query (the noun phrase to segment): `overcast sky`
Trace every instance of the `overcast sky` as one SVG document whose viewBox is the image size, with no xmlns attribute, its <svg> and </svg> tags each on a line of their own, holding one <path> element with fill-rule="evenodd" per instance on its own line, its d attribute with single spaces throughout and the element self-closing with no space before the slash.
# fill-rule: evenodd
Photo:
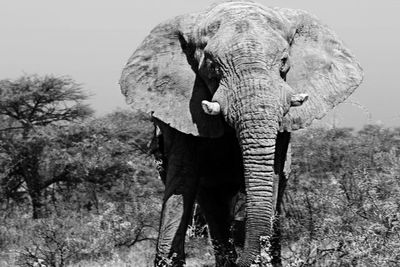
<svg viewBox="0 0 400 267">
<path fill-rule="evenodd" d="M 160 22 L 173 16 L 203 9 L 215 1 L 209 0 L 132 0 L 128 1 L 72 0 L 66 1 L 44 0 L 0 0 L 0 79 L 9 78 L 15 79 L 23 74 L 44 74 L 69 75 L 93 94 L 90 103 L 100 115 L 119 108 L 127 108 L 120 93 L 118 82 L 121 71 L 128 58 L 152 28 Z M 316 15 L 336 32 L 358 58 L 365 71 L 365 81 L 347 103 L 340 106 L 324 123 L 329 125 L 335 120 L 338 126 L 359 126 L 368 122 L 381 122 L 388 126 L 400 126 L 400 108 L 397 103 L 400 99 L 399 73 L 400 53 L 400 0 L 370 0 L 366 1 L 336 0 L 325 1 L 319 0 L 258 0 L 265 5 L 304 9 Z"/>
</svg>

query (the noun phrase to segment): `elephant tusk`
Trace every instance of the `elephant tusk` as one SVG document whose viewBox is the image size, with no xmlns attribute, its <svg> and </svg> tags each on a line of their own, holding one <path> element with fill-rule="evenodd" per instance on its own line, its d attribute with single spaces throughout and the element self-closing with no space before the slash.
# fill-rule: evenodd
<svg viewBox="0 0 400 267">
<path fill-rule="evenodd" d="M 204 100 L 201 102 L 203 110 L 206 114 L 211 115 L 216 115 L 220 114 L 221 110 L 220 104 L 217 102 L 210 102 L 206 100 Z"/>
<path fill-rule="evenodd" d="M 308 94 L 303 93 L 301 94 L 296 94 L 292 95 L 292 96 L 290 100 L 290 104 L 292 107 L 301 106 L 308 98 Z"/>
</svg>

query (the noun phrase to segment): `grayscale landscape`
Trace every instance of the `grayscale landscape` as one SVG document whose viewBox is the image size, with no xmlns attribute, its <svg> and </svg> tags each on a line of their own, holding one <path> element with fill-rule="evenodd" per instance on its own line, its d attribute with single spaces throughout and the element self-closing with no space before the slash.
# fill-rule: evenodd
<svg viewBox="0 0 400 267">
<path fill-rule="evenodd" d="M 75 266 L 193 267 L 198 266 L 236 267 L 377 266 L 400 266 L 400 111 L 398 104 L 397 64 L 400 60 L 399 18 L 400 2 L 388 0 L 370 2 L 269 0 L 196 1 L 192 0 L 110 1 L 22 1 L 0 2 L 0 266 L 52 267 Z"/>
</svg>

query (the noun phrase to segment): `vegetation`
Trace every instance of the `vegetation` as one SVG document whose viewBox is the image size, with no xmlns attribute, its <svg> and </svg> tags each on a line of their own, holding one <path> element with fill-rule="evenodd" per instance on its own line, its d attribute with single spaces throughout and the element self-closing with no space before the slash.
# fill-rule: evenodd
<svg viewBox="0 0 400 267">
<path fill-rule="evenodd" d="M 1 81 L 0 88 L 2 95 L 0 109 L 1 113 L 0 150 L 0 265 L 36 266 L 40 264 L 47 266 L 65 266 L 81 260 L 111 259 L 115 250 L 132 247 L 139 242 L 150 242 L 154 240 L 158 222 L 162 184 L 157 177 L 157 172 L 148 148 L 153 129 L 152 125 L 143 114 L 136 114 L 126 111 L 117 111 L 100 118 L 90 118 L 91 110 L 81 102 L 87 97 L 76 83 L 67 78 L 26 76 L 15 81 Z"/>
<path fill-rule="evenodd" d="M 122 110 L 94 119 L 91 110 L 83 102 L 87 97 L 79 85 L 69 78 L 25 76 L 15 81 L 0 80 L 0 266 L 151 266 L 161 207 L 162 186 L 150 151 L 153 128 L 146 115 Z M 292 150 L 292 171 L 284 199 L 282 222 L 283 232 L 283 256 L 285 266 L 397 266 L 400 259 L 400 129 L 389 129 L 374 125 L 369 125 L 358 131 L 346 128 L 323 129 L 313 128 L 297 132 L 293 135 Z M 203 227 L 197 227 L 193 222 L 188 235 L 188 266 L 212 266 L 212 252 Z"/>
<path fill-rule="evenodd" d="M 284 256 L 288 265 L 297 266 L 397 266 L 400 261 L 400 159 L 400 129 L 390 129 L 369 125 L 356 133 L 350 129 L 310 129 L 296 136 L 293 146 L 293 157 L 292 172 L 286 193 L 284 206 L 285 214 L 283 235 L 285 251 Z"/>
<path fill-rule="evenodd" d="M 5 156 L 5 160 L 1 162 L 3 168 L 2 187 L 7 198 L 15 196 L 23 184 L 30 197 L 34 220 L 45 216 L 43 197 L 45 189 L 54 183 L 63 180 L 67 180 L 68 172 L 63 172 L 50 176 L 40 172 L 40 166 L 43 161 L 39 156 L 45 153 L 47 143 L 52 143 L 53 133 L 45 130 L 44 127 L 77 120 L 84 119 L 92 113 L 89 107 L 81 103 L 88 97 L 83 92 L 80 86 L 70 79 L 65 77 L 52 77 L 24 76 L 15 81 L 5 80 L 0 81 L 0 115 L 1 119 L 0 138 L 1 142 L 0 153 Z"/>
</svg>

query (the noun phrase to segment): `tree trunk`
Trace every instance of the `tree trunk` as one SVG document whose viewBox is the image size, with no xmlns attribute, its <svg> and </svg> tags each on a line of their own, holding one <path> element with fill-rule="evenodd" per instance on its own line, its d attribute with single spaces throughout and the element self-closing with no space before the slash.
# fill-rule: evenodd
<svg viewBox="0 0 400 267">
<path fill-rule="evenodd" d="M 44 142 L 30 141 L 25 140 L 25 146 L 22 150 L 20 155 L 21 159 L 21 162 L 19 167 L 19 171 L 24 180 L 26 184 L 31 201 L 33 212 L 32 218 L 35 219 L 46 217 L 45 206 L 45 197 L 43 192 L 46 186 L 44 184 L 41 176 L 39 172 L 39 167 L 40 155 L 43 151 L 45 144 Z"/>
<path fill-rule="evenodd" d="M 28 189 L 29 195 L 30 195 L 33 212 L 32 218 L 35 219 L 45 218 L 47 216 L 45 202 L 44 195 L 41 189 L 33 188 L 32 189 Z"/>
</svg>

